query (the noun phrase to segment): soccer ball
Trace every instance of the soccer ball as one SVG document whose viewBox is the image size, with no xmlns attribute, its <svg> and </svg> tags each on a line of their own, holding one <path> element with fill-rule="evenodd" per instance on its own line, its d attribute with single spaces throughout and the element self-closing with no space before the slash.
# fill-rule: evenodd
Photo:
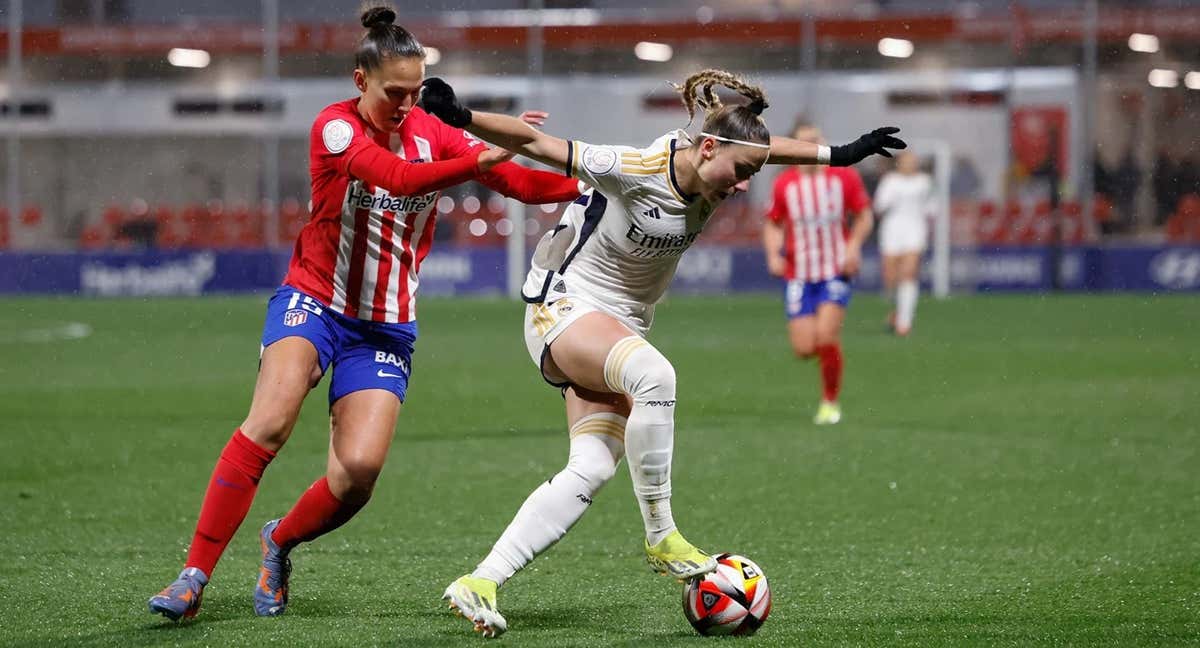
<svg viewBox="0 0 1200 648">
<path fill-rule="evenodd" d="M 771 594 L 765 575 L 759 566 L 743 556 L 727 553 L 716 556 L 718 565 L 716 570 L 707 574 L 702 578 L 689 581 L 683 591 L 683 605 L 685 617 L 701 635 L 749 635 L 754 633 L 768 617 L 771 609 Z"/>
</svg>

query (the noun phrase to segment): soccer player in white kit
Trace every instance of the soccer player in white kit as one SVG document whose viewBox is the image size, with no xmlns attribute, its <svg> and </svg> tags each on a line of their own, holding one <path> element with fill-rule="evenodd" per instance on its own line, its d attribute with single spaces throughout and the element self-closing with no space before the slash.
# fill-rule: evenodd
<svg viewBox="0 0 1200 648">
<path fill-rule="evenodd" d="M 443 80 L 427 79 L 421 104 L 426 110 L 482 139 L 566 171 L 592 188 L 566 210 L 559 224 L 538 243 L 524 288 L 526 345 L 544 380 L 564 390 L 571 446 L 566 467 L 531 493 L 489 553 L 472 573 L 449 585 L 443 597 L 485 636 L 497 636 L 508 626 L 496 606 L 496 588 L 566 534 L 587 509 L 596 493 L 614 474 L 621 457 L 626 456 L 644 524 L 646 559 L 653 570 L 682 580 L 698 577 L 716 568 L 716 560 L 687 541 L 676 528 L 670 505 L 676 378 L 672 365 L 645 337 L 652 323 L 655 305 L 669 286 L 681 255 L 690 247 L 722 199 L 748 189 L 749 178 L 766 164 L 852 164 L 887 147 L 904 148 L 893 128 L 879 129 L 846 146 L 828 147 L 788 138 L 771 137 L 759 114 L 768 106 L 761 90 L 724 71 L 706 70 L 688 78 L 679 89 L 691 116 L 697 104 L 707 111 L 701 134 L 694 142 L 683 129 L 671 131 L 644 148 L 596 145 L 549 136 L 512 117 L 465 110 Z M 725 85 L 749 100 L 746 106 L 723 106 L 712 88 Z"/>
<path fill-rule="evenodd" d="M 879 244 L 882 257 L 882 271 L 885 294 L 895 302 L 895 309 L 889 317 L 889 324 L 897 335 L 904 336 L 909 334 L 913 324 L 919 292 L 919 271 L 921 258 L 926 248 L 928 237 L 928 224 L 932 195 L 932 181 L 930 176 L 920 170 L 918 157 L 909 151 L 897 156 L 896 169 L 884 175 L 876 191 L 874 202 L 875 209 L 882 219 L 879 235 Z"/>
</svg>

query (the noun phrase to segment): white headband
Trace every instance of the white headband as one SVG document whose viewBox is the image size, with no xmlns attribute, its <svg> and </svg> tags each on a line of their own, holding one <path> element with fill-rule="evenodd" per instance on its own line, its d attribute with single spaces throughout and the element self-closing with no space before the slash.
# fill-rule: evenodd
<svg viewBox="0 0 1200 648">
<path fill-rule="evenodd" d="M 770 149 L 770 144 L 758 143 L 741 140 L 723 137 L 701 131 L 700 135 L 706 136 L 722 142 L 732 143 L 759 148 Z"/>
</svg>

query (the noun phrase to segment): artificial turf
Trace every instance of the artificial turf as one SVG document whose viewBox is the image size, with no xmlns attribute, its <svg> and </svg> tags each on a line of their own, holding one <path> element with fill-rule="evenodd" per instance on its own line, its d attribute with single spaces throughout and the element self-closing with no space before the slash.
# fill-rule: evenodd
<svg viewBox="0 0 1200 648">
<path fill-rule="evenodd" d="M 675 364 L 679 379 L 673 509 L 686 536 L 707 550 L 740 552 L 762 564 L 774 594 L 774 609 L 762 630 L 744 645 L 1193 645 L 1200 641 L 1200 303 L 1195 297 L 1069 296 L 987 296 L 922 302 L 914 336 L 901 340 L 882 333 L 883 302 L 856 296 L 844 334 L 847 364 L 841 425 L 819 429 L 810 423 L 819 394 L 816 366 L 792 358 L 783 335 L 782 305 L 772 296 L 671 299 L 660 307 L 651 339 Z M 256 530 L 265 520 L 280 516 L 324 468 L 328 429 L 324 381 L 311 396 L 290 442 L 266 472 L 253 509 L 218 567 L 197 619 L 177 625 L 147 614 L 145 601 L 178 573 L 215 457 L 247 410 L 254 378 L 265 297 L 176 300 L 4 299 L 0 313 L 0 641 L 4 645 L 476 645 L 480 640 L 438 600 L 445 586 L 481 559 L 529 491 L 562 467 L 567 445 L 561 397 L 539 379 L 522 346 L 520 304 L 499 300 L 424 299 L 413 379 L 392 452 L 371 504 L 347 526 L 296 551 L 289 612 L 281 618 L 257 619 L 250 604 L 258 557 Z M 498 642 L 516 646 L 705 646 L 681 615 L 679 584 L 651 574 L 642 563 L 640 521 L 624 467 L 567 537 L 500 590 L 511 631 Z"/>
</svg>

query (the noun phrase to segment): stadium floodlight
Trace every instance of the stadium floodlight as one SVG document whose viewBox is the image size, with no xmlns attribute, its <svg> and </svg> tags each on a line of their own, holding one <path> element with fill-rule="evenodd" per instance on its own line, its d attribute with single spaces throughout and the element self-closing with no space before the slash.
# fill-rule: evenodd
<svg viewBox="0 0 1200 648">
<path fill-rule="evenodd" d="M 1129 36 L 1128 43 L 1130 49 L 1136 52 L 1149 53 L 1154 53 L 1159 51 L 1159 41 L 1156 35 L 1140 33 L 1133 33 Z"/>
<path fill-rule="evenodd" d="M 1189 71 L 1184 78 L 1184 83 L 1187 88 L 1194 90 L 1200 90 L 1200 71 Z"/>
<path fill-rule="evenodd" d="M 1148 81 L 1151 86 L 1162 88 L 1172 88 L 1177 87 L 1179 82 L 1178 74 L 1175 70 L 1161 69 L 1152 69 L 1148 76 Z"/>
<path fill-rule="evenodd" d="M 878 43 L 878 50 L 881 55 L 894 58 L 908 58 L 913 54 L 914 48 L 912 41 L 906 39 L 890 38 L 881 38 Z"/>
<path fill-rule="evenodd" d="M 424 46 L 426 56 L 424 61 L 426 65 L 435 65 L 439 63 L 442 55 L 438 48 L 429 46 Z"/>
<path fill-rule="evenodd" d="M 169 63 L 175 67 L 198 68 L 206 68 L 212 59 L 208 51 L 198 49 L 178 48 L 173 48 L 168 53 L 167 58 Z"/>
<path fill-rule="evenodd" d="M 665 62 L 671 59 L 673 55 L 673 49 L 669 44 L 643 41 L 636 44 L 634 52 L 637 58 L 646 61 Z"/>
</svg>

